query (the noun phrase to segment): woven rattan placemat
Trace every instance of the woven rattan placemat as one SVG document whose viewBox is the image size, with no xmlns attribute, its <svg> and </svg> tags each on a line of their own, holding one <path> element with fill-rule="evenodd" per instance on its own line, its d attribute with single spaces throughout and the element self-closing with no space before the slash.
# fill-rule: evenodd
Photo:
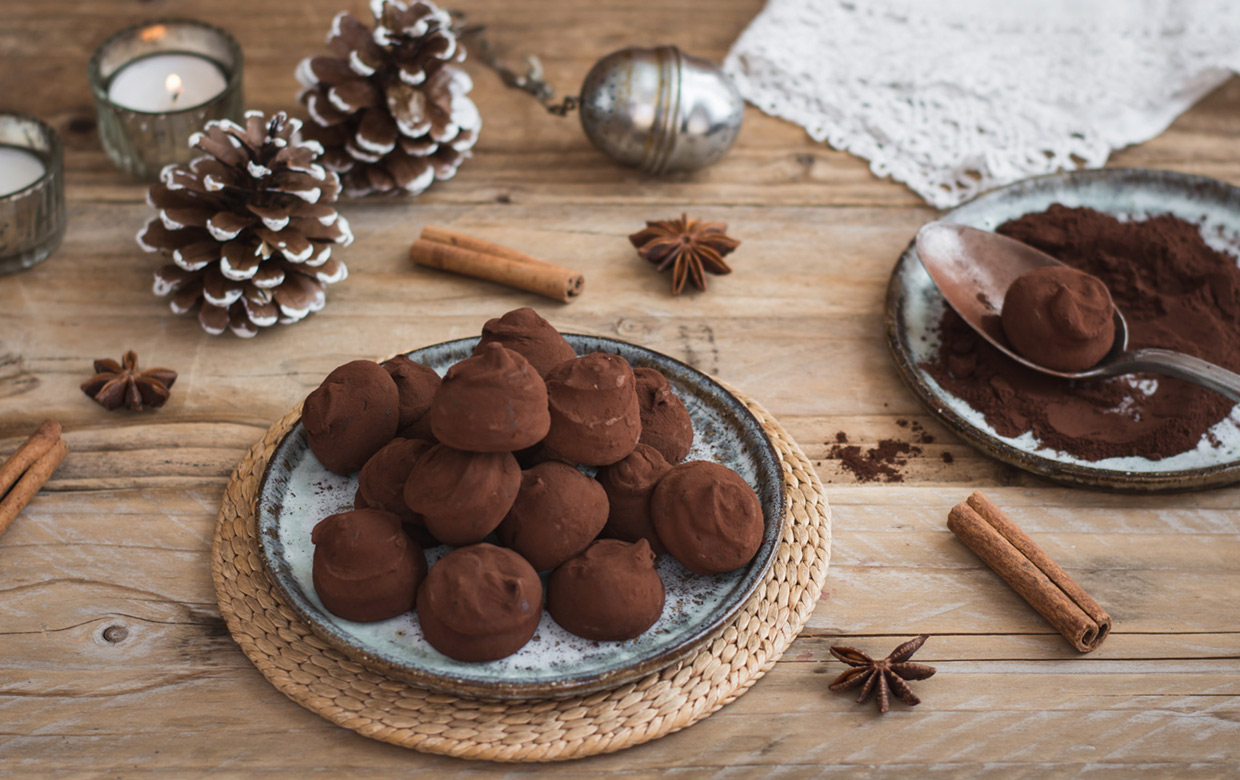
<svg viewBox="0 0 1240 780">
<path fill-rule="evenodd" d="M 760 405 L 732 391 L 753 413 L 769 435 L 782 465 L 786 501 L 783 534 L 770 570 L 736 618 L 705 643 L 695 655 L 643 679 L 606 691 L 563 699 L 492 701 L 433 693 L 366 668 L 319 640 L 277 593 L 261 564 L 255 518 L 255 500 L 266 464 L 278 443 L 300 418 L 300 405 L 274 424 L 238 464 L 225 491 L 212 547 L 212 572 L 220 609 L 233 637 L 262 674 L 288 698 L 332 722 L 372 738 L 425 752 L 474 759 L 517 762 L 566 760 L 619 750 L 686 728 L 734 700 L 771 668 L 800 631 L 819 599 L 828 566 L 830 550 L 830 513 L 822 485 L 801 449 Z"/>
</svg>

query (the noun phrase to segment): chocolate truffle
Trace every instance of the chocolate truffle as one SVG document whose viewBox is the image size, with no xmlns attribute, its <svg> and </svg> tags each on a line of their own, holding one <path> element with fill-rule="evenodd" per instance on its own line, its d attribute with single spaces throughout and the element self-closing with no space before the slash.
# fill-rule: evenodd
<svg viewBox="0 0 1240 780">
<path fill-rule="evenodd" d="M 645 540 L 633 543 L 608 539 L 595 542 L 582 553 L 561 565 L 549 578 L 547 589 L 547 609 L 553 619 L 569 632 L 588 639 L 603 641 L 618 641 L 634 638 L 650 628 L 661 616 L 665 598 L 664 586 L 654 567 L 655 555 Z"/>
<path fill-rule="evenodd" d="M 421 515 L 429 532 L 446 545 L 461 546 L 479 542 L 498 526 L 515 501 L 522 481 L 520 468 L 511 453 L 470 453 L 439 444 L 431 447 L 418 459 L 410 473 L 404 488 L 405 503 L 413 511 Z"/>
<path fill-rule="evenodd" d="M 617 355 L 602 353 L 592 353 L 557 365 L 548 375 L 546 383 L 550 406 L 551 426 L 544 443 L 559 456 L 567 460 L 587 465 L 600 466 L 617 462 L 631 453 L 637 445 L 641 432 L 641 418 L 634 374 L 627 361 Z"/>
<path fill-rule="evenodd" d="M 312 579 L 315 590 L 326 609 L 341 618 L 359 622 L 374 622 L 394 617 L 413 608 L 417 589 L 428 571 L 423 550 L 405 534 L 398 516 L 392 513 L 374 509 L 362 509 L 331 515 L 315 525 L 310 536 L 314 546 Z"/>
<path fill-rule="evenodd" d="M 1066 266 L 1046 266 L 1026 273 L 1015 280 L 1005 295 L 1002 312 L 1003 330 L 1014 350 L 1031 362 L 1053 370 L 1071 372 L 1086 370 L 1097 364 L 1111 349 L 1115 336 L 1114 305 L 1107 287 L 1096 277 Z"/>
<path fill-rule="evenodd" d="M 679 463 L 688 455 L 693 441 L 694 433 L 690 416 L 685 404 L 672 390 L 666 377 L 656 369 L 644 367 L 633 369 L 639 401 L 641 428 L 640 442 L 655 447 L 671 465 Z"/>
<path fill-rule="evenodd" d="M 310 393 L 303 405 L 302 420 L 310 449 L 327 469 L 338 474 L 347 475 L 359 470 L 368 459 L 395 436 L 399 419 L 398 410 L 399 399 L 395 382 L 385 370 L 373 361 L 358 360 L 342 365 L 331 372 L 319 387 Z"/>
<path fill-rule="evenodd" d="M 399 412 L 398 435 L 406 438 L 432 440 L 428 413 L 433 397 L 441 382 L 440 376 L 431 368 L 402 355 L 384 362 L 382 366 L 392 377 L 398 389 L 399 401 Z"/>
<path fill-rule="evenodd" d="M 542 612 L 542 585 L 538 575 L 527 561 L 514 552 L 488 544 L 478 544 L 451 551 L 433 566 L 417 596 L 418 617 L 425 639 L 439 652 L 458 661 L 473 662 L 496 660 L 514 653 L 526 644 L 536 631 Z"/>
<path fill-rule="evenodd" d="M 457 449 L 475 452 L 511 452 L 535 445 L 547 435 L 550 424 L 546 386 L 543 380 L 524 357 L 497 344 L 488 344 L 478 355 L 459 362 L 449 369 L 434 397 L 429 414 L 432 431 L 438 440 Z"/>
<path fill-rule="evenodd" d="M 689 461 L 672 468 L 657 484 L 651 500 L 651 513 L 656 532 L 673 557 L 691 571 L 701 574 L 712 574 L 732 571 L 748 563 L 757 552 L 762 542 L 764 523 L 761 505 L 752 488 L 734 471 L 724 466 L 706 461 Z"/>
<path fill-rule="evenodd" d="M 524 307 L 508 312 L 501 317 L 488 320 L 482 330 L 481 340 L 472 354 L 479 355 L 488 343 L 497 343 L 523 355 L 543 378 L 557 364 L 575 357 L 574 350 L 557 330 L 531 308 Z"/>
<path fill-rule="evenodd" d="M 640 442 L 634 452 L 624 459 L 598 471 L 597 479 L 608 497 L 610 510 L 602 535 L 630 542 L 645 539 L 655 553 L 665 553 L 666 549 L 654 529 L 650 511 L 651 497 L 658 482 L 672 467 L 658 450 Z"/>
<path fill-rule="evenodd" d="M 549 461 L 522 472 L 520 490 L 515 501 L 496 531 L 502 542 L 522 555 L 538 571 L 552 569 L 585 549 L 597 536 L 605 524 L 608 516 L 608 503 L 606 493 L 598 482 L 565 463 Z"/>
<path fill-rule="evenodd" d="M 433 537 L 426 528 L 422 516 L 407 509 L 402 513 L 393 513 L 402 519 L 402 527 L 412 540 L 418 544 L 424 551 L 432 547 L 438 546 L 442 543 Z M 353 507 L 356 510 L 375 508 L 368 505 L 359 488 L 355 493 Z"/>
<path fill-rule="evenodd" d="M 371 457 L 361 469 L 358 480 L 358 494 L 367 507 L 391 512 L 407 520 L 414 514 L 407 506 L 404 499 L 404 488 L 415 462 L 432 444 L 424 440 L 399 438 L 391 441 Z"/>
</svg>

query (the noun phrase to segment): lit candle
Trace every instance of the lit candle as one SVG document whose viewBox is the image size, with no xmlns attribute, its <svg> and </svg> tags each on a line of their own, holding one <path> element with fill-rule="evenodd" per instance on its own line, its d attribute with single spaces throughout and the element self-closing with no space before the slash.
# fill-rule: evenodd
<svg viewBox="0 0 1240 780">
<path fill-rule="evenodd" d="M 7 146 L 0 146 L 0 197 L 6 196 L 24 189 L 39 180 L 45 173 L 46 167 L 38 156 L 25 150 Z"/>
<path fill-rule="evenodd" d="M 113 103 L 131 110 L 152 113 L 164 113 L 189 109 L 204 104 L 222 93 L 227 85 L 226 75 L 214 61 L 198 55 L 179 53 L 170 53 L 149 56 L 135 60 L 118 71 L 108 84 L 108 97 Z"/>
</svg>

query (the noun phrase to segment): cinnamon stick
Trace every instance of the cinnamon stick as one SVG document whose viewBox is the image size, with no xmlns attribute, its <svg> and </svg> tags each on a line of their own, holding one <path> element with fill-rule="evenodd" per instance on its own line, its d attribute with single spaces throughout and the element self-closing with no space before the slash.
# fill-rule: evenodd
<svg viewBox="0 0 1240 780">
<path fill-rule="evenodd" d="M 428 225 L 423 228 L 420 235 L 421 239 L 437 243 L 446 244 L 477 252 L 531 264 L 548 266 L 552 264 L 516 250 L 495 243 L 437 226 Z"/>
<path fill-rule="evenodd" d="M 966 501 L 951 508 L 947 523 L 949 530 L 977 555 L 1069 641 L 1080 652 L 1091 652 L 1105 639 L 1111 628 L 1111 617 L 1026 534 L 980 492 L 974 492 Z"/>
<path fill-rule="evenodd" d="M 570 302 L 580 295 L 584 286 L 584 277 L 579 273 L 495 244 L 439 229 L 431 229 L 428 234 L 442 241 L 424 237 L 413 243 L 410 249 L 410 256 L 416 264 L 487 280 L 535 293 L 564 302 Z M 424 228 L 423 235 L 428 235 Z"/>
<path fill-rule="evenodd" d="M 13 521 L 35 495 L 39 492 L 67 454 L 68 448 L 63 439 L 57 437 L 48 448 L 33 461 L 0 502 L 0 535 L 3 535 Z M 16 458 L 16 454 L 3 464 L 6 468 Z"/>
<path fill-rule="evenodd" d="M 61 427 L 57 420 L 48 419 L 43 421 L 37 430 L 5 461 L 0 466 L 0 499 L 13 486 L 30 465 L 51 448 L 61 435 Z"/>
</svg>

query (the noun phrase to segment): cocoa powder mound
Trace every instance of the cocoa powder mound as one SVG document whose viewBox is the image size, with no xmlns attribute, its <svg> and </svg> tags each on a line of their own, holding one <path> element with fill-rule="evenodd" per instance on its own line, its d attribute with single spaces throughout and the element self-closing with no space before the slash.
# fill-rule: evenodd
<svg viewBox="0 0 1240 780">
<path fill-rule="evenodd" d="M 949 309 L 939 324 L 941 343 L 937 356 L 923 366 L 945 390 L 977 409 L 1000 435 L 1013 438 L 1031 430 L 1042 446 L 1092 461 L 1114 457 L 1137 456 L 1157 460 L 1195 448 L 1207 431 L 1230 414 L 1233 404 L 1223 396 L 1169 376 L 1137 375 L 1101 381 L 1072 382 L 1049 377 L 1022 367 L 995 350 Z M 1159 347 L 1184 352 L 1240 372 L 1240 271 L 1234 258 L 1207 246 L 1197 226 L 1169 214 L 1127 223 L 1088 208 L 1069 208 L 1056 204 L 1045 212 L 1027 215 L 999 226 L 998 232 L 1033 246 L 1078 269 L 1102 279 L 1129 325 L 1129 349 Z"/>
</svg>

